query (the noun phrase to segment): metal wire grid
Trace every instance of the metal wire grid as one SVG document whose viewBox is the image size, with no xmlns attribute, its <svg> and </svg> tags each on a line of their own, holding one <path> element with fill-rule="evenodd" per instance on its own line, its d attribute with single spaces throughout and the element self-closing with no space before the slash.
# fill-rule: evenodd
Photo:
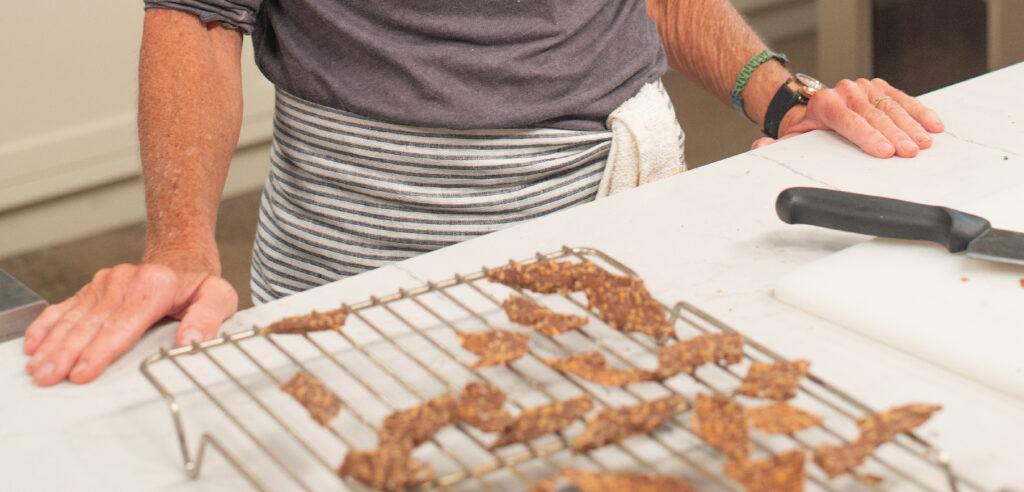
<svg viewBox="0 0 1024 492">
<path fill-rule="evenodd" d="M 727 394 L 748 406 L 760 403 L 731 393 L 751 363 L 783 360 L 777 353 L 745 337 L 745 362 L 730 366 L 706 365 L 690 375 L 616 388 L 599 386 L 548 368 L 541 360 L 598 349 L 614 366 L 652 368 L 656 363 L 657 342 L 646 335 L 614 331 L 598 320 L 581 293 L 540 295 L 519 290 L 517 294 L 560 311 L 586 314 L 592 319 L 583 330 L 550 337 L 531 332 L 530 354 L 506 366 L 472 369 L 473 355 L 459 348 L 456 332 L 510 328 L 500 303 L 512 290 L 486 281 L 488 269 L 347 306 L 352 312 L 343 330 L 295 335 L 260 335 L 257 329 L 155 354 L 142 363 L 141 370 L 168 402 L 188 476 L 198 477 L 207 445 L 212 446 L 258 490 L 297 488 L 304 490 L 345 487 L 368 490 L 353 479 L 338 479 L 334 473 L 347 451 L 376 447 L 375 433 L 384 416 L 445 393 L 457 393 L 471 380 L 498 385 L 509 395 L 506 405 L 514 415 L 527 408 L 590 393 L 597 407 L 617 407 L 672 394 L 682 394 L 691 407 L 697 392 Z M 576 456 L 567 449 L 584 424 L 580 421 L 557 434 L 492 451 L 487 448 L 493 437 L 461 423 L 441 431 L 414 454 L 434 468 L 437 478 L 419 488 L 442 487 L 465 490 L 523 490 L 566 466 L 602 471 L 642 471 L 678 475 L 704 490 L 742 490 L 720 472 L 726 457 L 691 433 L 688 410 L 654 432 Z M 954 474 L 945 455 L 918 435 L 908 434 L 879 449 L 858 472 L 830 480 L 807 459 L 808 485 L 817 490 L 982 490 L 979 486 Z M 816 444 L 849 442 L 856 434 L 855 418 L 875 411 L 810 372 L 793 404 L 826 417 L 823 426 L 786 436 L 767 436 L 752 430 L 755 459 L 798 446 L 811 450 Z M 276 388 L 298 369 L 315 375 L 343 399 L 343 412 L 325 429 L 314 424 L 302 408 Z M 180 400 L 199 391 L 231 424 L 201 433 L 196 456 L 190 454 Z M 736 331 L 686 302 L 664 306 L 680 340 L 697 334 Z M 565 247 L 559 251 L 535 256 L 522 264 L 545 260 L 591 261 L 614 273 L 636 276 L 635 272 L 599 251 Z M 234 428 L 235 442 L 246 456 L 241 457 L 226 446 L 228 427 Z M 211 419 L 199 419 L 196 424 L 210 430 Z"/>
</svg>

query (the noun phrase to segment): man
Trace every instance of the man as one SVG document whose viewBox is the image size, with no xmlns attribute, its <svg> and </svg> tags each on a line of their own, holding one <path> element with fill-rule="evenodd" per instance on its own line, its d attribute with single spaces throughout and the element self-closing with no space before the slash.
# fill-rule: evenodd
<svg viewBox="0 0 1024 492">
<path fill-rule="evenodd" d="M 833 89 L 798 83 L 726 0 L 631 0 L 575 3 L 564 0 L 377 2 L 222 0 L 147 0 L 140 64 L 140 140 L 148 216 L 146 251 L 140 265 L 121 265 L 101 271 L 73 297 L 46 310 L 27 330 L 24 349 L 32 357 L 26 368 L 38 385 L 91 381 L 157 321 L 167 316 L 180 319 L 176 341 L 182 345 L 214 337 L 221 322 L 237 310 L 237 293 L 222 278 L 214 234 L 217 205 L 239 131 L 242 111 L 239 58 L 243 33 L 253 33 L 259 67 L 279 88 L 271 175 L 265 188 L 253 267 L 253 288 L 257 300 L 267 300 L 594 198 L 614 134 L 607 129 L 616 113 L 646 92 L 658 107 L 658 81 L 667 63 L 752 119 L 771 135 L 754 143 L 755 147 L 815 129 L 833 129 L 871 155 L 911 157 L 932 143 L 928 133 L 943 131 L 936 113 L 881 80 L 842 81 Z M 651 137 L 660 144 L 681 142 L 682 135 L 670 128 Z"/>
</svg>

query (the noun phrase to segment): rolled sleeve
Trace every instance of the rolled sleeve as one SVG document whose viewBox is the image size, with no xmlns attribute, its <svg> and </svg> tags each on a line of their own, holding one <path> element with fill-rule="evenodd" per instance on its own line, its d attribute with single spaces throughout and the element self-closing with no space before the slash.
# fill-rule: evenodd
<svg viewBox="0 0 1024 492">
<path fill-rule="evenodd" d="M 144 0 L 145 8 L 159 8 L 177 10 L 191 13 L 197 16 L 205 23 L 218 22 L 232 28 L 240 30 L 246 34 L 251 35 L 262 0 L 148 0 Z"/>
</svg>

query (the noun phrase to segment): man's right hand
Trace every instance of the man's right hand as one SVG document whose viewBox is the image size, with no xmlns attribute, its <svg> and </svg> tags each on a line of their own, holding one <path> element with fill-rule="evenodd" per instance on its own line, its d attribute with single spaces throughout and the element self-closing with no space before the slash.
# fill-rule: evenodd
<svg viewBox="0 0 1024 492">
<path fill-rule="evenodd" d="M 32 357 L 27 366 L 27 371 L 39 386 L 53 385 L 67 378 L 74 383 L 87 383 L 100 375 L 110 363 L 128 349 L 150 327 L 165 317 L 181 319 L 176 336 L 177 344 L 184 345 L 211 338 L 215 335 L 221 323 L 237 310 L 238 295 L 230 284 L 215 273 L 187 266 L 181 262 L 167 258 L 160 260 L 151 258 L 141 265 L 124 264 L 99 271 L 90 282 L 69 299 L 47 308 L 26 330 L 24 352 Z"/>
</svg>

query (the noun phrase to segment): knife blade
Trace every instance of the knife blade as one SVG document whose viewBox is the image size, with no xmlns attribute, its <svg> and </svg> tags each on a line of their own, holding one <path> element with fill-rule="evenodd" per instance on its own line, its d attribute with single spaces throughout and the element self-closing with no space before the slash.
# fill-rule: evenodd
<svg viewBox="0 0 1024 492">
<path fill-rule="evenodd" d="M 898 239 L 923 240 L 938 243 L 953 253 L 965 251 L 968 257 L 1024 265 L 1024 233 L 992 228 L 990 222 L 984 218 L 946 207 L 918 203 L 883 197 L 818 188 L 796 187 L 783 190 L 776 199 L 776 211 L 780 219 L 789 224 L 807 224 L 845 231 Z"/>
</svg>

